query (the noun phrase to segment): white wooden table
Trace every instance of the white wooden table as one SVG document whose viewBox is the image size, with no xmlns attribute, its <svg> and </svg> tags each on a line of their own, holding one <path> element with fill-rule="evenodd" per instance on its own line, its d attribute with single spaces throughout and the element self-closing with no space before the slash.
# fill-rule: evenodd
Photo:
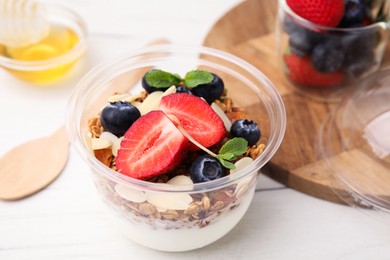
<svg viewBox="0 0 390 260">
<path fill-rule="evenodd" d="M 258 190 L 249 210 L 237 227 L 222 239 L 204 249 L 183 253 L 163 253 L 141 247 L 127 240 L 111 228 L 105 217 L 90 177 L 87 166 L 71 148 L 69 161 L 61 176 L 50 186 L 35 196 L 16 202 L 0 202 L 0 259 L 95 259 L 240 259 L 390 259 L 390 227 L 352 208 L 320 200 L 284 187 L 263 176 L 259 180 Z M 131 1 L 109 0 L 53 0 L 77 10 L 87 21 L 90 31 L 90 48 L 87 56 L 78 66 L 79 72 L 61 86 L 49 89 L 34 88 L 13 78 L 4 71 L 0 71 L 0 122 L 1 127 L 0 142 L 0 156 L 14 146 L 30 139 L 50 134 L 63 123 L 67 100 L 74 84 L 85 70 L 104 60 L 116 56 L 125 51 L 140 47 L 152 39 L 164 37 L 175 43 L 201 44 L 206 34 L 216 20 L 240 0 L 199 0 L 195 1 L 173 0 L 135 0 Z"/>
</svg>

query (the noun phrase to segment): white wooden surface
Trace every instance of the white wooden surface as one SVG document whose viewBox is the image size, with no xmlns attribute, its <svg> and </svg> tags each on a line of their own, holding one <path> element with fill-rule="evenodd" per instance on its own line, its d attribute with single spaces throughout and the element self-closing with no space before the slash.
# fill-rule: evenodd
<svg viewBox="0 0 390 260">
<path fill-rule="evenodd" d="M 390 259 L 390 227 L 355 209 L 316 199 L 284 187 L 261 175 L 259 189 L 248 212 L 236 228 L 225 237 L 204 249 L 183 253 L 163 253 L 147 249 L 134 244 L 111 229 L 104 215 L 89 175 L 89 169 L 71 148 L 69 162 L 61 176 L 51 185 L 39 194 L 18 202 L 0 202 L 0 259 L 139 259 L 343 259 Z M 67 101 L 73 85 L 86 70 L 95 64 L 128 50 L 139 47 L 154 38 L 165 37 L 176 43 L 200 44 L 213 23 L 240 0 L 199 0 L 195 1 L 173 0 L 135 0 L 131 1 L 109 0 L 72 0 L 52 1 L 61 3 L 77 10 L 87 21 L 91 34 L 89 51 L 84 61 L 79 64 L 72 78 L 52 89 L 42 89 L 30 86 L 13 78 L 0 70 L 0 91 L 1 95 L 0 110 L 0 156 L 15 145 L 30 139 L 50 134 L 63 122 Z"/>
</svg>

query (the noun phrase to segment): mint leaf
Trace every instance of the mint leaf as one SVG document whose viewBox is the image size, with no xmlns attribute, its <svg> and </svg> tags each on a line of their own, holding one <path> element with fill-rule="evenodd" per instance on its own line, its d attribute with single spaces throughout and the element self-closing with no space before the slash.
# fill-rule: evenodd
<svg viewBox="0 0 390 260">
<path fill-rule="evenodd" d="M 174 85 L 179 85 L 182 80 L 179 75 L 170 73 L 165 71 L 154 69 L 150 71 L 145 75 L 146 82 L 153 87 L 160 88 L 166 88 L 170 87 Z"/>
<path fill-rule="evenodd" d="M 225 153 L 223 154 L 218 154 L 217 157 L 219 159 L 227 160 L 231 160 L 235 158 L 235 155 L 231 153 Z"/>
<path fill-rule="evenodd" d="M 229 161 L 234 160 L 239 156 L 243 154 L 247 151 L 248 142 L 243 138 L 233 138 L 224 144 L 221 148 L 218 155 L 217 154 L 217 158 L 224 167 L 230 169 L 235 169 L 235 165 Z"/>
<path fill-rule="evenodd" d="M 184 82 L 185 86 L 189 88 L 193 88 L 199 85 L 204 84 L 211 83 L 214 78 L 214 77 L 211 73 L 207 71 L 198 70 L 194 70 L 189 72 L 185 75 Z"/>
<path fill-rule="evenodd" d="M 236 168 L 234 164 L 226 160 L 219 158 L 218 159 L 222 165 L 226 168 L 230 169 L 234 169 Z"/>
<path fill-rule="evenodd" d="M 225 143 L 221 148 L 219 152 L 219 154 L 232 154 L 236 157 L 241 155 L 245 153 L 247 150 L 248 142 L 243 138 L 236 138 L 238 137 L 234 138 Z"/>
</svg>

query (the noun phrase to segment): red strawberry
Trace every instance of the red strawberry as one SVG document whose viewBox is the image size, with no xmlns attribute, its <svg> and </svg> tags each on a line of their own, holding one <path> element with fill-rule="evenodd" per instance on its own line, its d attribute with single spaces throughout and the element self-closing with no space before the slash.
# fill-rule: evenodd
<svg viewBox="0 0 390 260">
<path fill-rule="evenodd" d="M 125 134 L 116 159 L 116 163 L 118 171 L 125 175 L 138 179 L 145 179 L 162 174 L 171 170 L 180 163 L 186 154 L 188 146 L 188 141 L 162 111 L 151 111 L 134 122 Z"/>
<path fill-rule="evenodd" d="M 298 84 L 314 87 L 327 87 L 336 86 L 342 83 L 344 78 L 344 74 L 340 71 L 329 73 L 322 73 L 318 71 L 312 66 L 311 62 L 310 57 L 300 57 L 294 54 L 287 54 L 284 56 L 284 60 L 287 66 L 288 70 L 287 74 L 292 81 Z"/>
<path fill-rule="evenodd" d="M 219 116 L 214 111 L 208 103 L 199 97 L 184 93 L 176 93 L 163 97 L 160 103 L 159 109 L 166 113 L 167 115 L 172 114 L 178 118 L 182 127 L 197 141 L 205 147 L 209 147 L 221 141 L 226 136 L 226 130 L 223 122 Z M 196 150 L 200 149 L 191 143 L 191 150 Z"/>
<path fill-rule="evenodd" d="M 316 24 L 324 26 L 332 27 L 336 27 L 339 23 L 343 17 L 344 13 L 344 0 L 286 0 L 288 5 L 296 14 L 309 21 Z"/>
</svg>

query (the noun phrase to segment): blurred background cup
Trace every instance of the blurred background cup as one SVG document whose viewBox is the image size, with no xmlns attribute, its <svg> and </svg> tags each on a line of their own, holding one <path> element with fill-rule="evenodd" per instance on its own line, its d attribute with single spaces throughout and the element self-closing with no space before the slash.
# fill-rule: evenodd
<svg viewBox="0 0 390 260">
<path fill-rule="evenodd" d="M 43 86 L 51 86 L 64 78 L 72 68 L 75 63 L 85 54 L 87 47 L 87 30 L 86 25 L 82 17 L 72 10 L 60 5 L 52 4 L 45 4 L 47 14 L 47 18 L 50 25 L 50 34 L 38 43 L 22 48 L 10 48 L 0 44 L 0 67 L 4 69 L 17 78 L 36 85 Z"/>
<path fill-rule="evenodd" d="M 276 38 L 279 57 L 284 74 L 292 84 L 293 88 L 304 95 L 320 101 L 331 102 L 340 100 L 347 88 L 352 88 L 363 78 L 377 71 L 381 64 L 389 36 L 389 0 L 375 1 L 370 1 L 368 13 L 371 20 L 368 25 L 359 25 L 349 28 L 327 27 L 315 24 L 296 14 L 288 5 L 285 0 L 279 0 L 278 11 L 278 21 L 276 29 Z"/>
</svg>

